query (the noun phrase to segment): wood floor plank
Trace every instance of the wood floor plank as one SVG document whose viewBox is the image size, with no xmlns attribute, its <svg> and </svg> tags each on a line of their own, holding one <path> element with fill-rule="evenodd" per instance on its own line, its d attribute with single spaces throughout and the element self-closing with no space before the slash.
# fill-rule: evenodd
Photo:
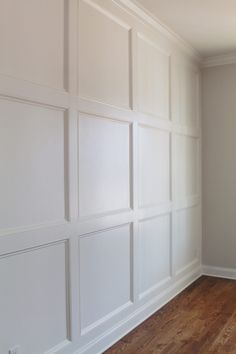
<svg viewBox="0 0 236 354">
<path fill-rule="evenodd" d="M 236 354 L 236 281 L 218 278 L 203 276 L 196 281 L 170 302 L 105 352 L 107 354 Z"/>
</svg>

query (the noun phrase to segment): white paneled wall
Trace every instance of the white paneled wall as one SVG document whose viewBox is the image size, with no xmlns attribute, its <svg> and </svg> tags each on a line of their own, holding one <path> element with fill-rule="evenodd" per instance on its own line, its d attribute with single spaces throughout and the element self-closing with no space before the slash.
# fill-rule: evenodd
<svg viewBox="0 0 236 354">
<path fill-rule="evenodd" d="M 172 268 L 171 249 L 171 232 L 170 215 L 166 214 L 160 216 L 146 219 L 139 222 L 139 294 L 141 298 L 153 291 L 157 290 L 158 286 L 165 283 L 171 279 Z"/>
<path fill-rule="evenodd" d="M 165 119 L 169 119 L 169 98 L 170 90 L 169 86 L 170 74 L 170 55 L 164 52 L 163 49 L 159 48 L 156 43 L 151 41 L 140 33 L 137 33 L 137 93 L 138 91 L 137 103 L 138 109 L 142 112 Z"/>
<path fill-rule="evenodd" d="M 57 353 L 61 354 L 84 353 L 91 354 L 101 352 L 143 320 L 200 275 L 201 252 L 201 185 L 200 181 L 201 145 L 199 106 L 200 76 L 197 59 L 188 47 L 160 28 L 127 0 L 10 0 L 0 0 L 0 45 L 2 49 L 0 59 L 0 279 L 0 354 L 7 354 L 10 348 L 19 345 L 21 354 Z"/>
</svg>

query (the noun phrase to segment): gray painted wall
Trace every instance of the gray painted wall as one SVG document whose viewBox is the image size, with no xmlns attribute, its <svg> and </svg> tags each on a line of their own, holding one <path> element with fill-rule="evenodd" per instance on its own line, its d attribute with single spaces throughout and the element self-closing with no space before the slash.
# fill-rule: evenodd
<svg viewBox="0 0 236 354">
<path fill-rule="evenodd" d="M 232 64 L 203 69 L 203 92 L 202 96 L 203 104 L 203 264 L 221 267 L 225 267 L 236 268 L 236 65 Z"/>
</svg>

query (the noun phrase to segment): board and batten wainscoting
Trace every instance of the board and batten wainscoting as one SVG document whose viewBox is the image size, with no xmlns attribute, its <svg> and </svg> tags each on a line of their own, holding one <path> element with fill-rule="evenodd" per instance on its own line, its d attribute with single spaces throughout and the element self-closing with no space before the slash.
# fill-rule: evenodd
<svg viewBox="0 0 236 354">
<path fill-rule="evenodd" d="M 100 353 L 162 306 L 201 274 L 201 139 L 200 92 L 201 81 L 198 56 L 187 44 L 159 24 L 128 0 L 1 0 L 0 5 L 0 162 L 1 166 L 0 187 L 0 353 L 8 353 L 9 348 L 18 345 L 23 354 L 46 354 Z"/>
</svg>

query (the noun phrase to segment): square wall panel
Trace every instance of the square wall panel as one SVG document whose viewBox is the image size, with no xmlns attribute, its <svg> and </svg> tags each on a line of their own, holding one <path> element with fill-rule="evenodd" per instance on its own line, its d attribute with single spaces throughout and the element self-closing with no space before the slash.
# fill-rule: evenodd
<svg viewBox="0 0 236 354">
<path fill-rule="evenodd" d="M 9 0 L 1 0 L 0 5 L 0 45 L 1 49 L 0 64 L 0 73 L 56 88 L 63 89 L 64 83 L 64 33 L 65 29 L 64 16 L 64 0 Z"/>
<path fill-rule="evenodd" d="M 1 172 L 0 177 L 0 229 L 21 227 L 50 222 L 61 221 L 65 218 L 64 153 L 64 112 L 37 105 L 29 104 L 11 100 L 0 100 L 0 168 Z"/>
<path fill-rule="evenodd" d="M 131 293 L 131 261 L 130 256 L 131 252 L 130 225 L 124 225 L 116 228 L 95 233 L 85 236 L 80 239 L 80 266 L 81 308 L 81 322 L 83 331 L 87 331 L 111 316 L 116 313 L 130 303 Z"/>
<path fill-rule="evenodd" d="M 130 102 L 130 77 L 129 68 L 130 38 L 129 27 L 117 18 L 107 12 L 91 2 L 80 0 L 79 5 L 79 74 L 78 82 L 79 84 L 79 95 L 83 97 L 127 108 L 129 108 Z"/>
<path fill-rule="evenodd" d="M 192 263 L 197 260 L 198 254 L 198 247 L 200 227 L 199 207 L 193 207 L 181 210 L 176 213 L 176 226 L 175 230 L 174 251 L 175 266 L 178 274 Z"/>
<path fill-rule="evenodd" d="M 130 205 L 130 126 L 128 123 L 102 118 L 80 114 L 79 123 L 79 216 L 89 216 L 129 209 Z"/>
<path fill-rule="evenodd" d="M 139 287 L 139 292 L 141 296 L 150 290 L 154 289 L 164 281 L 170 278 L 171 274 L 171 262 L 170 258 L 171 256 L 170 252 L 171 248 L 170 237 L 170 215 L 164 215 L 142 221 L 139 224 L 139 280 L 140 278 Z"/>
<path fill-rule="evenodd" d="M 176 135 L 176 155 L 175 170 L 176 180 L 175 191 L 177 199 L 183 199 L 187 197 L 197 195 L 198 191 L 198 178 L 199 174 L 198 167 L 198 139 L 182 135 Z"/>
<path fill-rule="evenodd" d="M 29 249 L 5 256 L 0 257 L 0 279 L 1 283 L 0 300 L 0 353 L 8 353 L 10 348 L 16 345 L 20 345 L 20 352 L 26 354 L 40 354 L 45 353 L 68 339 L 69 324 L 67 322 L 68 309 L 67 300 L 67 259 L 67 246 L 65 242 L 44 246 L 39 248 Z"/>
<path fill-rule="evenodd" d="M 137 67 L 138 73 L 138 102 L 139 110 L 146 113 L 157 116 L 160 118 L 169 119 L 169 73 L 170 59 L 169 55 L 153 43 L 140 34 L 138 36 L 138 48 L 137 59 L 138 63 Z"/>
<path fill-rule="evenodd" d="M 170 136 L 169 132 L 164 131 L 154 128 L 144 126 L 140 126 L 139 129 L 139 207 L 155 206 L 162 203 L 170 201 Z"/>
</svg>

